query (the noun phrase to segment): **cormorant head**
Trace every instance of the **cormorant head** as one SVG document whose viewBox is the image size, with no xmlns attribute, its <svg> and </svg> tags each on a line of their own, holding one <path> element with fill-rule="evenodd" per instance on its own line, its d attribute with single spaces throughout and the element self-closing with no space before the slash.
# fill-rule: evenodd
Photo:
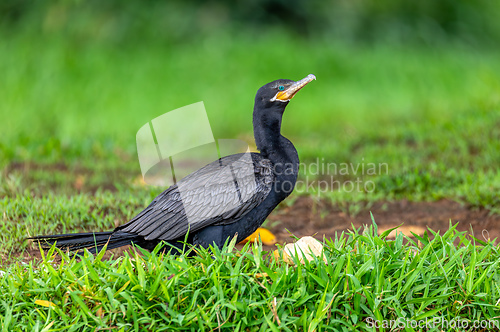
<svg viewBox="0 0 500 332">
<path fill-rule="evenodd" d="M 272 108 L 277 107 L 283 109 L 299 90 L 316 78 L 313 74 L 310 74 L 302 80 L 295 81 L 284 79 L 275 80 L 261 87 L 256 94 L 255 103 L 259 108 Z"/>
<path fill-rule="evenodd" d="M 257 147 L 264 156 L 269 156 L 275 152 L 276 146 L 280 145 L 283 139 L 280 132 L 283 113 L 288 103 L 299 90 L 316 78 L 314 75 L 310 74 L 302 80 L 296 81 L 282 79 L 271 82 L 261 87 L 256 94 L 253 116 L 254 137 Z"/>
</svg>

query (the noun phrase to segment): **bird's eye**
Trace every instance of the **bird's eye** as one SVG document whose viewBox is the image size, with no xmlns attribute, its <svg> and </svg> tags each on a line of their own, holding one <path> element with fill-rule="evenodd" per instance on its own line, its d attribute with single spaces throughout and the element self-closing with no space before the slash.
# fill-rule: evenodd
<svg viewBox="0 0 500 332">
<path fill-rule="evenodd" d="M 283 91 L 284 90 L 284 86 L 282 85 L 281 85 L 277 88 L 281 91 Z"/>
</svg>

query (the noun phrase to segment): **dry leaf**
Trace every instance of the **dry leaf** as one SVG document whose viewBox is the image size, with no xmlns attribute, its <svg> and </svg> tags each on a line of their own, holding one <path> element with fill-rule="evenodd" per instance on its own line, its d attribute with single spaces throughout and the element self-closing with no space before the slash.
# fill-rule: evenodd
<svg viewBox="0 0 500 332">
<path fill-rule="evenodd" d="M 37 300 L 36 299 L 35 304 L 40 305 L 44 307 L 48 307 L 48 308 L 52 307 L 56 307 L 56 306 L 53 302 L 44 300 Z"/>
<path fill-rule="evenodd" d="M 259 235 L 261 239 L 261 240 L 264 245 L 272 245 L 276 243 L 276 239 L 275 235 L 268 230 L 264 228 L 258 228 L 255 232 L 241 242 L 241 243 L 245 243 L 251 241 L 258 241 Z"/>
<path fill-rule="evenodd" d="M 132 184 L 138 186 L 147 186 L 147 184 L 144 180 L 143 176 L 141 175 L 138 176 L 132 180 Z"/>
<path fill-rule="evenodd" d="M 82 190 L 83 186 L 84 186 L 85 182 L 86 179 L 84 175 L 77 175 L 77 176 L 74 182 L 74 188 L 77 190 Z"/>
</svg>

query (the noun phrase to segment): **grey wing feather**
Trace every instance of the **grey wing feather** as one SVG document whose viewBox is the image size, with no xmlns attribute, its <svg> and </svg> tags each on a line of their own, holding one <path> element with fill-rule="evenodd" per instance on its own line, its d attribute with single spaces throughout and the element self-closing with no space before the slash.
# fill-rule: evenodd
<svg viewBox="0 0 500 332">
<path fill-rule="evenodd" d="M 229 224 L 236 221 L 261 203 L 270 193 L 274 179 L 271 162 L 257 153 L 242 153 L 225 157 L 215 161 L 190 174 L 157 196 L 147 208 L 127 223 L 115 229 L 144 236 L 146 240 L 158 239 L 163 240 L 172 240 L 184 236 L 188 231 L 193 232 L 213 224 Z"/>
</svg>

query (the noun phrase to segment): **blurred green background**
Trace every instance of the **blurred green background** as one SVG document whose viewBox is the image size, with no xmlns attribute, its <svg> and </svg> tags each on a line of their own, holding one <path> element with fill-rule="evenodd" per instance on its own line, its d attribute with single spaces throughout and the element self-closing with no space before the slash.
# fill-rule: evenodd
<svg viewBox="0 0 500 332">
<path fill-rule="evenodd" d="M 101 188 L 116 189 L 140 174 L 135 148 L 135 132 L 149 120 L 170 110 L 204 100 L 215 137 L 252 140 L 251 114 L 255 92 L 261 85 L 278 78 L 300 79 L 310 73 L 317 75 L 317 80 L 301 92 L 287 108 L 282 133 L 293 140 L 303 161 L 323 160 L 338 163 L 388 163 L 390 172 L 374 178 L 377 186 L 375 193 L 333 193 L 332 200 L 365 200 L 396 199 L 433 200 L 446 197 L 491 210 L 498 209 L 500 149 L 500 121 L 498 115 L 500 100 L 500 6 L 492 1 L 447 0 L 410 2 L 393 0 L 319 1 L 296 0 L 214 1 L 55 1 L 4 0 L 0 5 L 0 164 L 2 168 L 1 193 L 5 198 L 31 189 L 31 193 L 91 191 Z M 83 185 L 73 185 L 76 174 L 87 174 Z"/>
</svg>

